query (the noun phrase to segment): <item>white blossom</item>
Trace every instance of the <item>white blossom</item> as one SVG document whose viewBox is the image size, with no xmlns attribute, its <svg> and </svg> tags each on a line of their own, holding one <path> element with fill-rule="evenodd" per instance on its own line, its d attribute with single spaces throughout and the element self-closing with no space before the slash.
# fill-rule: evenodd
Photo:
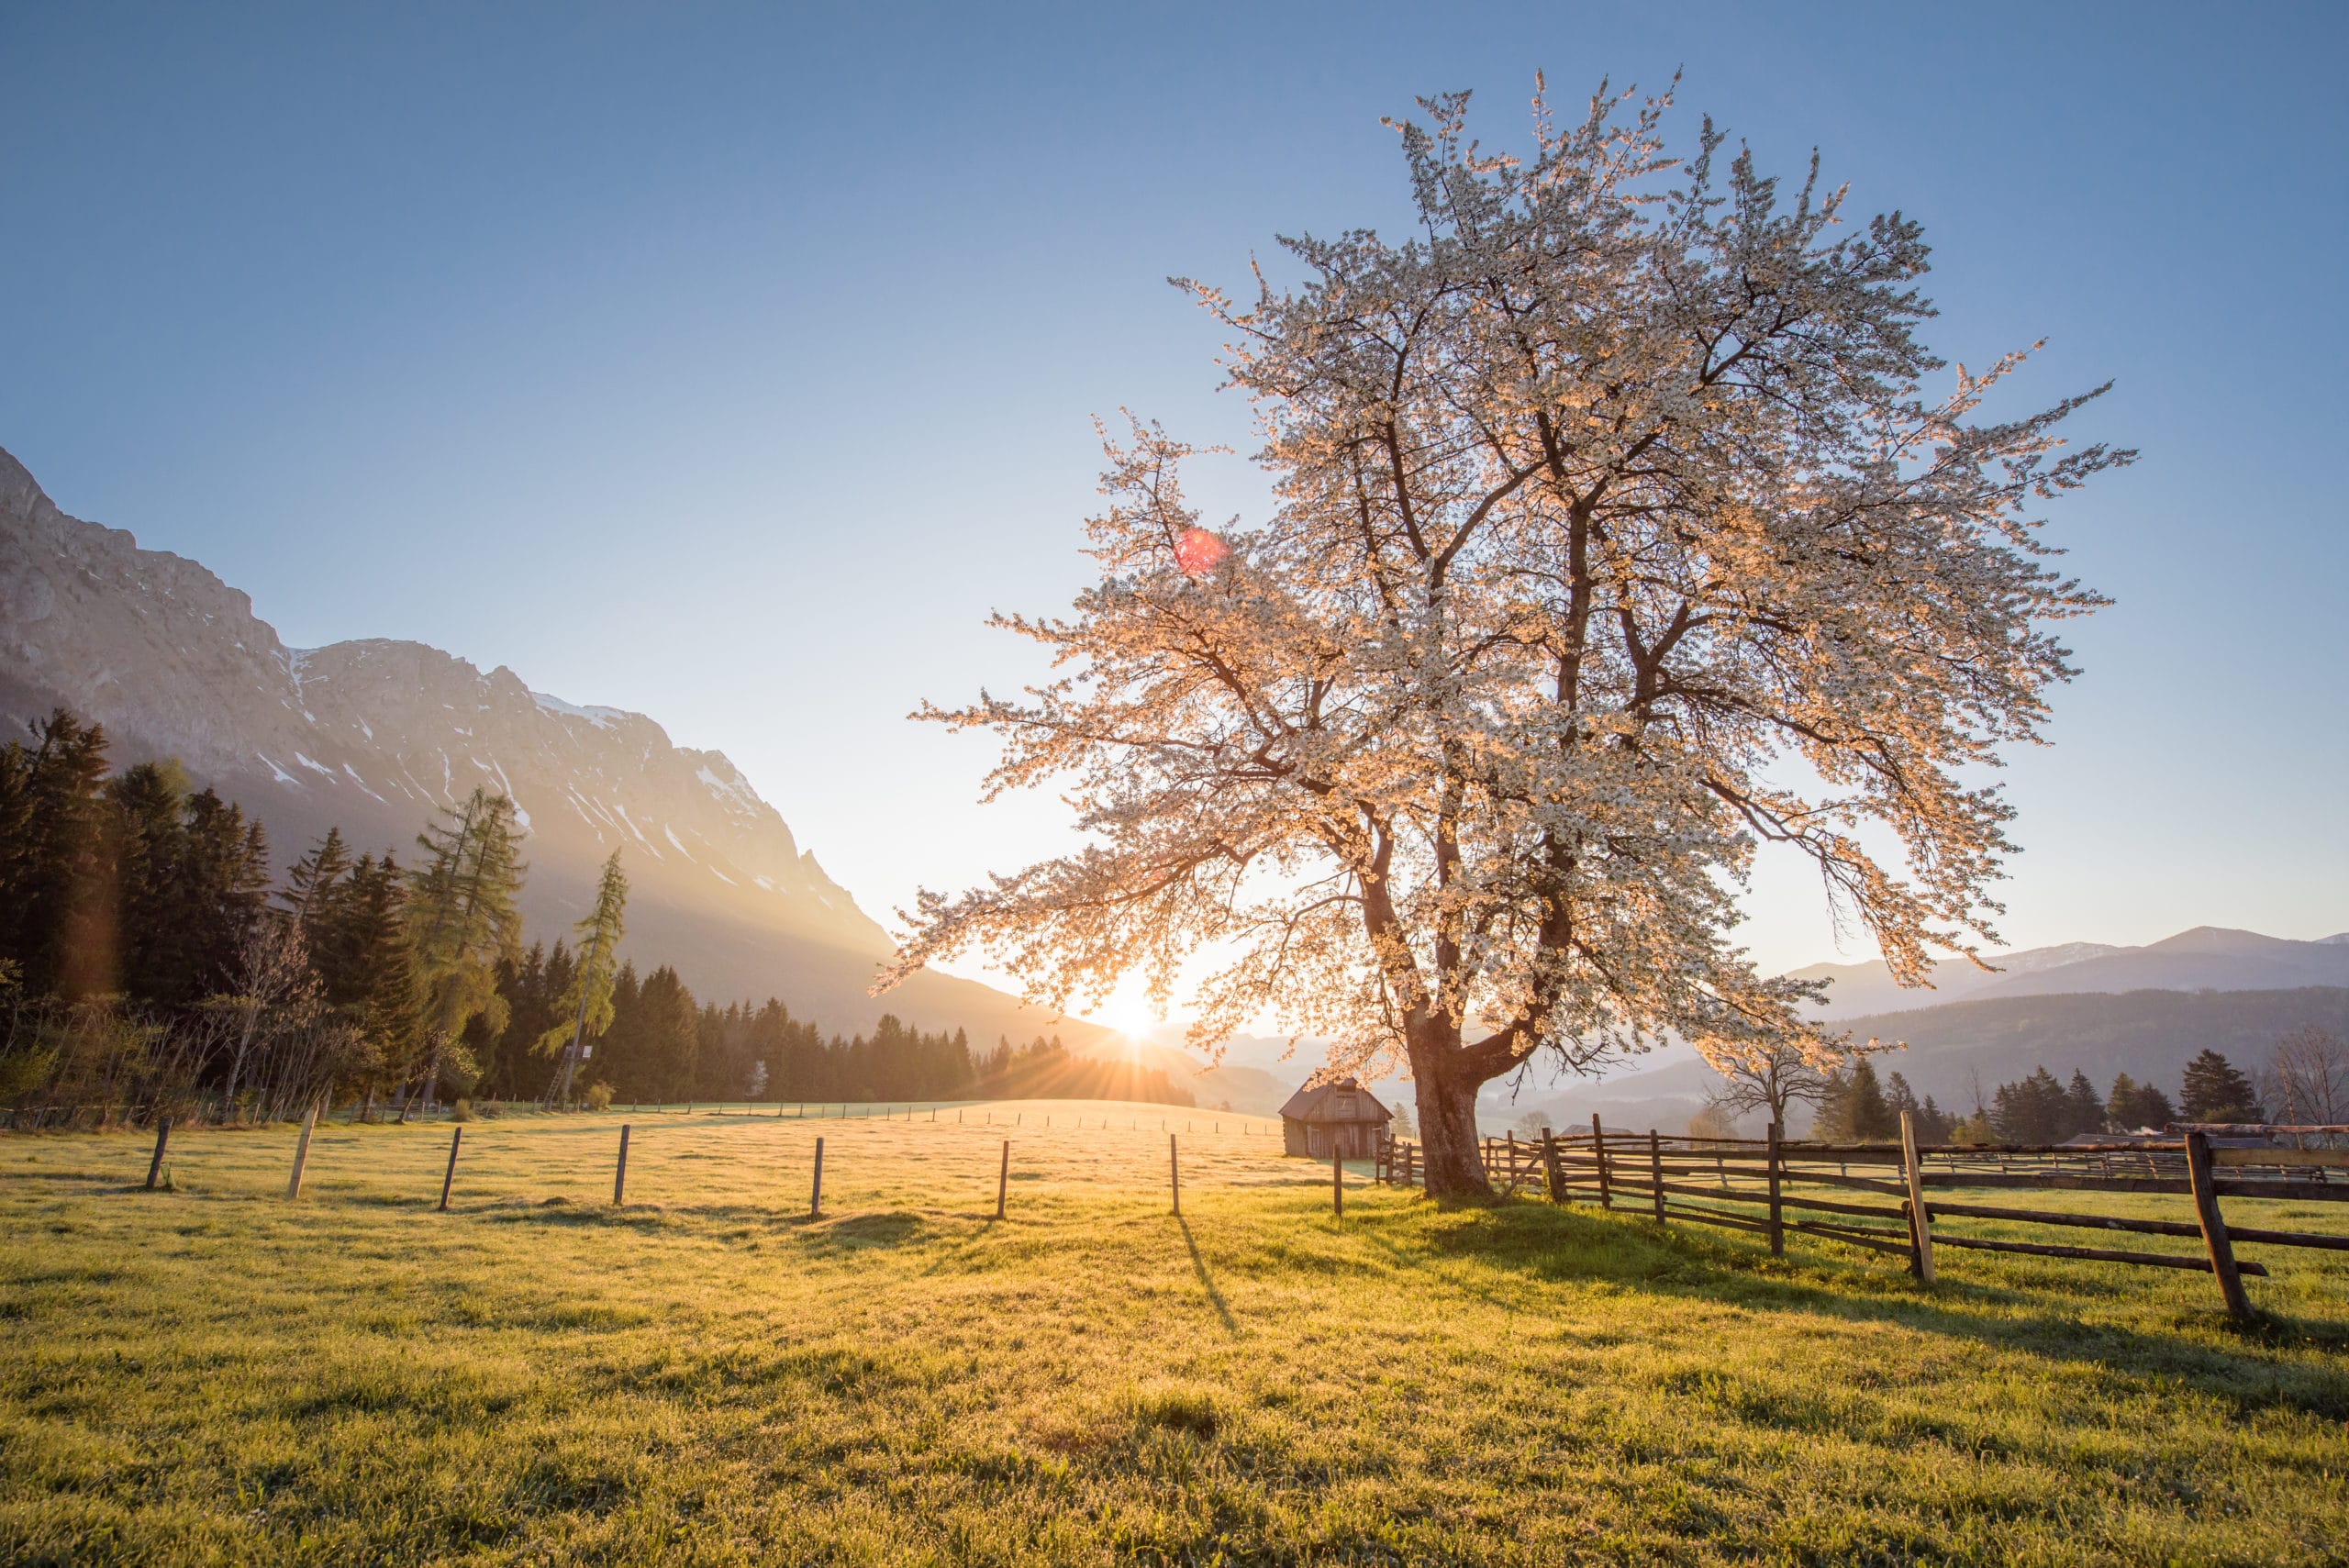
<svg viewBox="0 0 2349 1568">
<path fill-rule="evenodd" d="M 1192 450 L 1142 421 L 1108 446 L 1107 508 L 1086 525 L 1101 576 L 1066 618 L 996 617 L 1053 652 L 1052 684 L 928 717 L 1003 737 L 989 792 L 1049 785 L 1066 793 L 1088 846 L 956 896 L 922 894 L 914 933 L 885 984 L 937 957 L 984 951 L 1055 1006 L 1097 1001 L 1137 969 L 1163 1006 L 1185 959 L 1203 947 L 1231 955 L 1200 988 L 1192 1042 L 1207 1050 L 1261 1014 L 1337 1040 L 1331 1071 L 1408 1063 L 1435 1191 L 1473 1189 L 1475 1088 L 1544 1052 L 1580 1070 L 1677 1034 L 1720 1064 L 1815 1040 L 1798 1012 L 1810 987 L 1762 974 L 1729 935 L 1759 840 L 1809 855 L 1839 914 L 1872 934 L 1899 980 L 1921 984 L 1934 951 L 1973 955 L 1987 941 L 2009 807 L 1971 774 L 2040 735 L 2048 687 L 2071 674 L 2051 624 L 2105 602 L 2053 569 L 2033 506 L 2133 454 L 2060 448 L 2055 428 L 2084 398 L 2005 423 L 1976 417 L 2021 353 L 1930 397 L 1921 230 L 1897 212 L 1854 225 L 1812 169 L 1791 200 L 1707 121 L 1688 160 L 1664 155 L 1662 99 L 1599 93 L 1583 118 L 1560 130 L 1537 96 L 1533 155 L 1514 160 L 1465 140 L 1466 95 L 1421 101 L 1428 122 L 1398 125 L 1419 224 L 1414 236 L 1283 239 L 1306 281 L 1238 300 L 1186 282 L 1232 333 L 1225 367 L 1259 411 L 1277 505 L 1257 526 L 1219 531 L 1231 554 L 1198 575 L 1179 471 Z M 1871 824 L 1902 851 L 1889 862 L 1862 841 Z"/>
</svg>

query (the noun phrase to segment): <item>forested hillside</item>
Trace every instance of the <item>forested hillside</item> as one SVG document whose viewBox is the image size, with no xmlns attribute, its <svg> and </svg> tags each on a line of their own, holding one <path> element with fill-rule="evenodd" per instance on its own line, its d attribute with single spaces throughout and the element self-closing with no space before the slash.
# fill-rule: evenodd
<svg viewBox="0 0 2349 1568">
<path fill-rule="evenodd" d="M 1165 1073 L 1071 1056 L 1058 1037 L 974 1048 L 964 1029 L 929 1032 L 885 1014 L 870 1031 L 828 1033 L 777 997 L 723 1005 L 698 999 L 674 967 L 618 961 L 629 889 L 619 852 L 607 862 L 596 909 L 569 932 L 528 939 L 520 911 L 529 835 L 510 800 L 481 791 L 419 821 L 412 843 L 356 850 L 331 828 L 273 882 L 271 844 L 262 824 L 168 761 L 110 769 L 106 732 L 61 709 L 0 750 L 0 998 L 8 1020 L 0 1052 L 0 1103 L 48 1116 L 110 1118 L 200 1106 L 220 1118 L 272 1117 L 337 1100 L 404 1116 L 444 1095 L 496 1098 L 859 1100 L 1048 1095 L 1191 1101 Z"/>
<path fill-rule="evenodd" d="M 290 650 L 246 596 L 196 562 L 139 546 L 129 533 L 65 515 L 14 458 L 0 450 L 0 734 L 17 733 L 61 706 L 106 728 L 116 765 L 172 760 L 193 785 L 240 803 L 248 818 L 266 824 L 278 866 L 336 826 L 356 844 L 405 846 L 423 819 L 482 789 L 509 799 L 532 844 L 533 874 L 520 894 L 520 913 L 551 930 L 579 916 L 610 852 L 626 849 L 635 894 L 631 951 L 640 964 L 682 963 L 708 989 L 738 996 L 780 990 L 829 1030 L 871 1029 L 885 1008 L 867 990 L 895 945 L 724 753 L 678 745 L 651 717 L 536 693 L 511 669 L 486 670 L 420 642 L 372 638 Z M 968 980 L 918 974 L 886 1004 L 901 1013 L 1020 1038 L 1051 1029 L 1079 1044 L 1099 1033 Z"/>
</svg>

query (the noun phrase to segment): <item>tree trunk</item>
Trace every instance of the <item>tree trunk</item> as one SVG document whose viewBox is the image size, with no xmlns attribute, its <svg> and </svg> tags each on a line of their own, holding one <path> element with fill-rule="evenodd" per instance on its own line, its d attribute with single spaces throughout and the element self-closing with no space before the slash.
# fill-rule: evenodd
<svg viewBox="0 0 2349 1568">
<path fill-rule="evenodd" d="M 1491 1189 L 1480 1159 L 1475 1105 L 1481 1084 L 1470 1081 L 1456 1064 L 1444 1062 L 1436 1052 L 1413 1052 L 1417 1106 L 1425 1165 L 1425 1192 L 1432 1198 L 1489 1197 Z"/>
<path fill-rule="evenodd" d="M 445 1040 L 436 1036 L 435 1044 L 425 1071 L 421 1089 L 422 1111 L 429 1117 L 435 1107 L 438 1077 L 443 1056 Z"/>
</svg>

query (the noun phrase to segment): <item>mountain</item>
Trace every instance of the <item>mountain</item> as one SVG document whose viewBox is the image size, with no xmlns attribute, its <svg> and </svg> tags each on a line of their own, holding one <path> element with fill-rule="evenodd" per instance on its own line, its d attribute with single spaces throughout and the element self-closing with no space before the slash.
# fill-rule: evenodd
<svg viewBox="0 0 2349 1568">
<path fill-rule="evenodd" d="M 263 820 L 281 864 L 336 824 L 357 849 L 407 851 L 432 813 L 483 784 L 511 796 L 528 833 L 524 917 L 533 937 L 562 935 L 585 908 L 599 863 L 618 847 L 632 885 L 624 953 L 641 967 L 672 962 L 697 994 L 720 1000 L 773 995 L 829 1030 L 863 1029 L 886 1010 L 925 1029 L 966 1027 L 980 1043 L 1055 1030 L 1078 1046 L 1101 1033 L 968 981 L 925 973 L 880 1000 L 863 992 L 893 944 L 724 754 L 677 746 L 651 717 L 534 693 L 508 668 L 487 671 L 419 642 L 371 639 L 288 650 L 242 594 L 192 560 L 139 548 L 132 535 L 62 514 L 14 457 L 0 450 L 0 719 L 15 731 L 61 704 L 106 726 L 117 763 L 176 755 L 195 783 L 211 785 Z"/>
<path fill-rule="evenodd" d="M 2121 1071 L 2176 1095 L 2185 1063 L 2204 1048 L 2214 1049 L 2254 1076 L 2279 1039 L 2308 1025 L 2349 1037 L 2349 987 L 2320 987 L 2189 992 L 2157 990 L 1987 997 L 1850 1020 L 1854 1035 L 1906 1041 L 1906 1048 L 1876 1057 L 1878 1074 L 1899 1071 L 1920 1096 L 1931 1094 L 1945 1108 L 1971 1110 L 1976 1076 L 1985 1094 L 2044 1064 L 2061 1080 L 2080 1070 L 2103 1092 Z M 1699 1061 L 1683 1062 L 1586 1085 L 1563 1084 L 1530 1100 L 1561 1106 L 1558 1125 L 1581 1124 L 1594 1109 L 1638 1127 L 1676 1128 L 1696 1110 L 1718 1077 Z M 1649 1119 L 1633 1121 L 1631 1106 Z"/>
<path fill-rule="evenodd" d="M 1820 964 L 1791 972 L 1797 978 L 1830 980 L 1829 1000 L 1818 1016 L 1840 1026 L 1857 1027 L 1864 1017 L 1933 1007 L 1970 997 L 2128 992 L 2132 990 L 2229 991 L 2349 985 L 2349 942 L 2339 936 L 2313 941 L 2300 941 L 2205 926 L 2138 948 L 2081 942 L 1995 955 L 1996 972 L 1986 972 L 1962 962 L 1942 963 L 1933 971 L 1932 989 L 1898 987 L 1881 961 L 1854 964 Z"/>
</svg>

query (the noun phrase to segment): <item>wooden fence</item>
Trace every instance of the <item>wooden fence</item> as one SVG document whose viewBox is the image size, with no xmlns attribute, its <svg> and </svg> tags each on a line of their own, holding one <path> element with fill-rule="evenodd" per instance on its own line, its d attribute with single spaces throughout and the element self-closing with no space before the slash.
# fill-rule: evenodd
<svg viewBox="0 0 2349 1568">
<path fill-rule="evenodd" d="M 1486 1139 L 1481 1149 L 1486 1176 L 1509 1195 L 1529 1187 L 1560 1203 L 1586 1200 L 1668 1221 L 1698 1223 L 1759 1234 L 1781 1255 L 1787 1231 L 1907 1258 L 1913 1273 L 1931 1283 L 1936 1247 L 1949 1247 L 2191 1270 L 2213 1273 L 2231 1315 L 2252 1316 L 2240 1277 L 2266 1275 L 2264 1265 L 2234 1258 L 2235 1242 L 2349 1251 L 2349 1236 L 2229 1227 L 2219 1202 L 2230 1196 L 2349 1201 L 2349 1150 L 2212 1145 L 2210 1131 L 2188 1129 L 2176 1140 L 2154 1144 L 1920 1148 L 1906 1115 L 1900 1145 L 1837 1145 L 1784 1140 L 1634 1134 L 1602 1129 L 1545 1134 L 1542 1140 Z M 2193 1201 L 2192 1221 L 2128 1218 L 1928 1197 L 1928 1189 L 2004 1189 L 2184 1195 Z M 1943 1219 L 1979 1219 L 2201 1240 L 2201 1253 L 2154 1252 L 2000 1239 L 1933 1229 Z M 1417 1142 L 1390 1140 L 1380 1151 L 1375 1173 L 1382 1183 L 1424 1185 L 1424 1155 Z M 2262 1129 L 2289 1136 L 2310 1129 Z"/>
</svg>

